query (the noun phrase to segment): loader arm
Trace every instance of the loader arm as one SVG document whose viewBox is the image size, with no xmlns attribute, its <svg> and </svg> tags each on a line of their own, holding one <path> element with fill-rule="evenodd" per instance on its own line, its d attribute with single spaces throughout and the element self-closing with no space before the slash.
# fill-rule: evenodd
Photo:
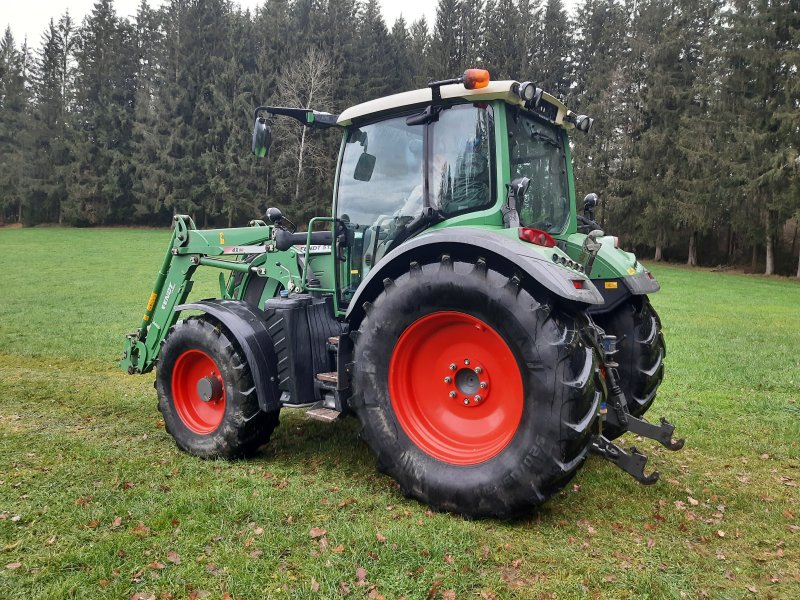
<svg viewBox="0 0 800 600">
<path fill-rule="evenodd" d="M 232 273 L 241 273 L 243 278 L 262 277 L 272 281 L 268 289 L 301 290 L 305 279 L 305 268 L 299 268 L 297 258 L 302 252 L 292 247 L 280 249 L 274 240 L 275 228 L 260 221 L 252 221 L 249 227 L 211 230 L 198 230 L 188 215 L 175 215 L 173 222 L 173 230 L 166 253 L 145 308 L 139 328 L 126 336 L 120 368 L 131 374 L 150 372 L 155 365 L 162 343 L 181 312 L 175 308 L 184 304 L 192 288 L 194 271 L 200 266 L 208 266 Z M 233 277 L 226 278 L 221 271 L 219 297 L 223 299 L 240 299 L 244 285 L 237 285 Z M 244 256 L 256 255 L 255 259 L 246 262 Z"/>
</svg>

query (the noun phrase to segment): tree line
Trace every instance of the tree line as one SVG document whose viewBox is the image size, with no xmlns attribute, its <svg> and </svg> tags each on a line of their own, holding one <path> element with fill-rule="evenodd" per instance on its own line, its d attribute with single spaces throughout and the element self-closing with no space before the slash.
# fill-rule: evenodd
<svg viewBox="0 0 800 600">
<path fill-rule="evenodd" d="M 535 81 L 576 111 L 596 118 L 590 136 L 576 135 L 573 141 L 578 198 L 593 190 L 603 198 L 597 216 L 603 226 L 646 257 L 709 265 L 743 265 L 755 271 L 800 275 L 800 158 L 800 0 L 585 0 L 569 15 L 560 0 L 438 0 L 435 22 L 398 20 L 388 28 L 376 0 L 268 0 L 252 14 L 229 0 L 175 0 L 156 10 L 143 0 L 134 19 L 118 18 L 111 0 L 100 0 L 80 24 L 67 13 L 51 19 L 36 48 L 7 29 L 0 42 L 0 223 L 102 225 L 167 225 L 173 213 L 188 213 L 202 226 L 233 226 L 261 216 L 266 206 L 278 206 L 300 222 L 329 211 L 339 137 L 278 120 L 269 164 L 248 155 L 253 109 L 261 104 L 302 106 L 333 112 L 369 99 L 425 85 L 429 79 L 452 77 L 471 66 L 488 68 L 493 77 Z"/>
</svg>

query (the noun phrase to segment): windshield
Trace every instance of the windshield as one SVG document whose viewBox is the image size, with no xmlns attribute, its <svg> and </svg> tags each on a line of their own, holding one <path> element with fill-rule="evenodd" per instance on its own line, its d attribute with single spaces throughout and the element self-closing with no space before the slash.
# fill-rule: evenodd
<svg viewBox="0 0 800 600">
<path fill-rule="evenodd" d="M 508 128 L 511 178 L 528 177 L 531 181 L 523 202 L 517 207 L 522 227 L 531 227 L 553 233 L 559 233 L 564 230 L 569 220 L 570 210 L 566 168 L 566 160 L 560 131 L 554 127 L 543 123 L 535 117 L 518 110 L 509 110 Z"/>
</svg>

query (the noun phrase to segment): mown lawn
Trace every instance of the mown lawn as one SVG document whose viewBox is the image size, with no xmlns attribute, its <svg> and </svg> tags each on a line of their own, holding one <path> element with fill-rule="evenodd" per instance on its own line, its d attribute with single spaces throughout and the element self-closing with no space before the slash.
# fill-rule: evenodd
<svg viewBox="0 0 800 600">
<path fill-rule="evenodd" d="M 642 487 L 608 463 L 592 457 L 569 488 L 527 519 L 514 522 L 470 521 L 403 499 L 390 479 L 375 472 L 372 454 L 358 438 L 355 419 L 330 425 L 307 421 L 302 413 L 286 411 L 270 445 L 254 460 L 230 463 L 199 460 L 178 451 L 165 431 L 156 407 L 152 375 L 131 377 L 115 368 L 124 334 L 136 327 L 169 236 L 165 231 L 124 230 L 0 229 L 3 281 L 0 290 L 0 598 L 244 597 L 527 598 L 545 597 L 656 598 L 800 598 L 800 509 L 797 486 L 800 479 L 800 286 L 796 281 L 654 266 L 664 289 L 652 299 L 663 319 L 668 347 L 667 376 L 652 416 L 669 415 L 688 440 L 683 452 L 671 453 L 645 441 L 637 442 L 663 476 L 656 486 Z M 210 273 L 195 295 L 213 295 L 216 273 Z"/>
</svg>

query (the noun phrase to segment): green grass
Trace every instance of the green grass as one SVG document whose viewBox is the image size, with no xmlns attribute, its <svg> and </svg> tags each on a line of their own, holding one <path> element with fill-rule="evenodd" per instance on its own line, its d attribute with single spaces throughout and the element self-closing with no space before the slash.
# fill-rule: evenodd
<svg viewBox="0 0 800 600">
<path fill-rule="evenodd" d="M 401 498 L 393 481 L 375 472 L 373 456 L 358 438 L 355 420 L 328 425 L 306 421 L 302 413 L 286 411 L 270 445 L 255 459 L 241 462 L 202 461 L 178 451 L 162 426 L 150 375 L 130 377 L 115 368 L 124 334 L 137 326 L 168 238 L 168 232 L 137 230 L 0 229 L 4 277 L 0 294 L 0 598 L 128 598 L 135 594 L 182 598 L 209 591 L 209 598 L 336 597 L 430 597 L 485 598 L 567 598 L 800 597 L 800 510 L 797 485 L 800 480 L 800 287 L 796 281 L 654 266 L 664 289 L 652 299 L 663 319 L 668 347 L 667 375 L 651 416 L 669 415 L 687 438 L 686 449 L 675 454 L 641 441 L 663 479 L 652 487 L 641 487 L 613 466 L 592 456 L 570 487 L 528 518 L 517 522 L 477 521 L 428 512 L 426 506 Z M 216 273 L 209 271 L 194 295 L 214 295 Z M 323 543 L 309 535 L 312 527 L 326 530 Z M 367 570 L 360 586 L 357 569 Z"/>
</svg>

